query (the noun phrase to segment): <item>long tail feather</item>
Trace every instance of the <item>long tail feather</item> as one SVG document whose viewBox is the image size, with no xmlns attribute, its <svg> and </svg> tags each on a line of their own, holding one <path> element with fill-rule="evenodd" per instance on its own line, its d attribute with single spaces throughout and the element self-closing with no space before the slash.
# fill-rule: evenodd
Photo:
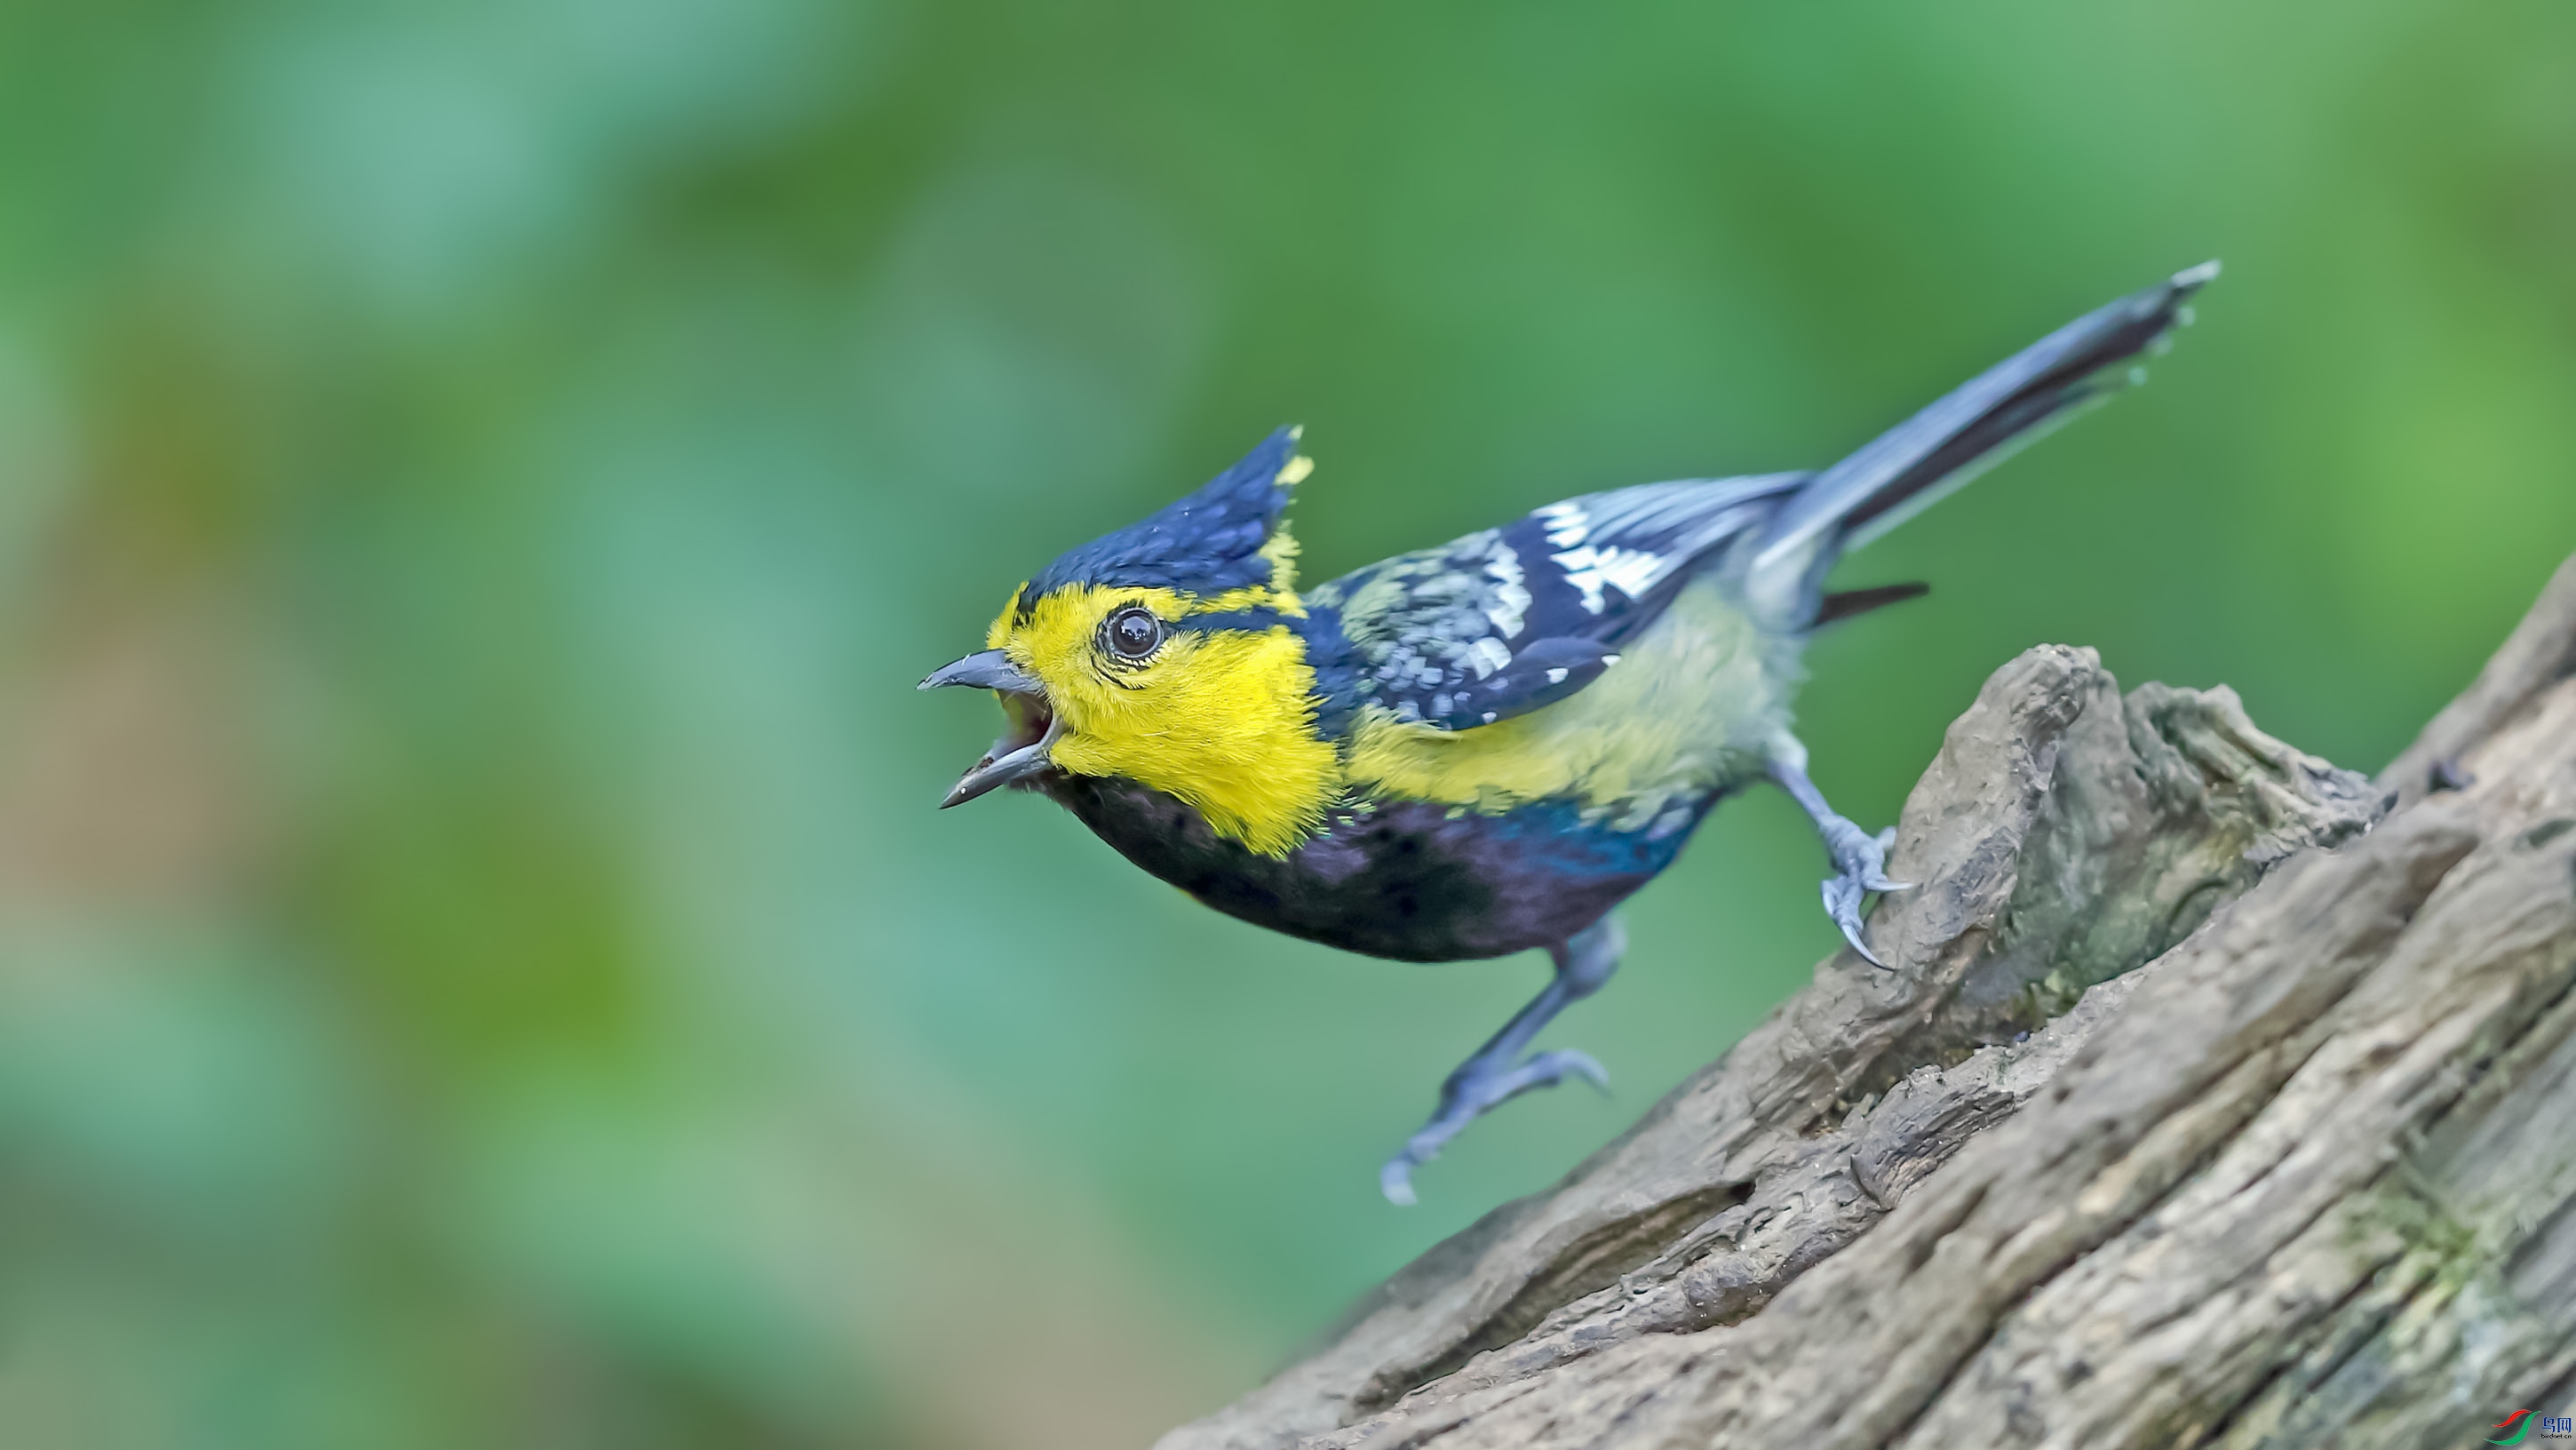
<svg viewBox="0 0 2576 1450">
<path fill-rule="evenodd" d="M 1818 629 L 1894 604 L 1922 596 L 1929 592 L 1930 586 L 1919 581 L 1824 594 L 1811 626 Z"/>
<path fill-rule="evenodd" d="M 2176 274 L 2168 281 L 2087 314 L 2000 363 L 1813 478 L 1772 517 L 1751 565 L 1756 575 L 1793 563 L 1799 573 L 1877 537 L 2088 405 L 2105 399 L 2133 379 L 2123 364 L 2154 347 L 2178 324 L 2189 322 L 2186 300 L 2219 273 L 2214 260 Z"/>
</svg>

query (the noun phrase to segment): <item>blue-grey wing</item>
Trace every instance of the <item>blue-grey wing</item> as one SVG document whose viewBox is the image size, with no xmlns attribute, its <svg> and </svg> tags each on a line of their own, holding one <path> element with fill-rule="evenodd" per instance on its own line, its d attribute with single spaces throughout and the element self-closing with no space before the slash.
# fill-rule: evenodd
<svg viewBox="0 0 2576 1450">
<path fill-rule="evenodd" d="M 1343 647 L 1326 684 L 1348 709 L 1374 704 L 1397 717 L 1462 730 L 1512 717 L 1567 697 L 1600 675 L 1623 641 L 1652 621 L 1699 564 L 1765 523 L 1778 501 L 1811 475 L 1790 474 L 1649 484 L 1551 503 L 1511 524 L 1376 563 L 1308 591 L 1309 608 L 1338 627 Z"/>
</svg>

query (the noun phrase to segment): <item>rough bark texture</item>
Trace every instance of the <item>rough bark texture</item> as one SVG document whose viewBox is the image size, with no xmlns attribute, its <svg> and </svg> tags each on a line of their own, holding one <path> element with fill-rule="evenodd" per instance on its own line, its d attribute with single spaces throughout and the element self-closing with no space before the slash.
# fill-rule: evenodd
<svg viewBox="0 0 2576 1450">
<path fill-rule="evenodd" d="M 1160 1450 L 1473 1450 L 1477 1447 L 2354 1447 L 2463 1445 L 2514 1408 L 2565 1414 L 2576 1388 L 2576 801 L 2576 559 L 2482 674 L 2374 784 L 2269 738 L 2229 693 L 2145 685 L 2123 697 L 2091 651 L 2043 646 L 1989 680 L 1907 802 L 1890 873 L 1922 886 L 1884 899 L 1868 928 L 1886 973 L 1845 952 L 1819 965 L 1812 985 L 1549 1192 L 1505 1206 L 1396 1275 L 1361 1304 L 1329 1346 L 1220 1413 L 1168 1434 Z"/>
</svg>

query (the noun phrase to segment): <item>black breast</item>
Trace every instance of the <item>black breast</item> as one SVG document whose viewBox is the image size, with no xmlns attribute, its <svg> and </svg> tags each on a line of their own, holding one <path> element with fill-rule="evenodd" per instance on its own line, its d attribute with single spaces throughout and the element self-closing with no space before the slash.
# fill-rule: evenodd
<svg viewBox="0 0 2576 1450">
<path fill-rule="evenodd" d="M 1504 814 L 1458 813 L 1434 802 L 1404 801 L 1336 814 L 1325 831 L 1284 858 L 1266 858 L 1216 834 L 1195 810 L 1171 796 L 1122 780 L 1057 774 L 1042 787 L 1130 861 L 1220 911 L 1259 925 L 1355 952 L 1403 960 L 1432 961 L 1491 957 L 1558 942 L 1587 926 L 1669 864 L 1699 817 L 1655 837 L 1585 824 L 1569 803 L 1538 802 Z"/>
</svg>

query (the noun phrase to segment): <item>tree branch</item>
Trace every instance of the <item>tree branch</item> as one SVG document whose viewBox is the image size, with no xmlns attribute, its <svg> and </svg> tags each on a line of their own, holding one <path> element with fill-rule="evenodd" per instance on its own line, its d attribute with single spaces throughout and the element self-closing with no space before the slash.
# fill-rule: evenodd
<svg viewBox="0 0 2576 1450">
<path fill-rule="evenodd" d="M 2090 650 L 2036 648 L 1990 678 L 1908 800 L 1890 873 L 1923 885 L 1882 901 L 1869 932 L 1890 973 L 1840 952 L 1760 1027 L 1548 1192 L 1504 1206 L 1381 1285 L 1326 1348 L 1220 1413 L 1167 1435 L 1161 1450 L 1785 1444 L 1853 1447 L 2450 1445 L 2511 1409 L 2576 1395 L 2576 1002 L 2576 559 L 2481 675 L 2374 784 L 2263 735 L 2230 693 L 2145 685 L 2123 697 Z"/>
</svg>

